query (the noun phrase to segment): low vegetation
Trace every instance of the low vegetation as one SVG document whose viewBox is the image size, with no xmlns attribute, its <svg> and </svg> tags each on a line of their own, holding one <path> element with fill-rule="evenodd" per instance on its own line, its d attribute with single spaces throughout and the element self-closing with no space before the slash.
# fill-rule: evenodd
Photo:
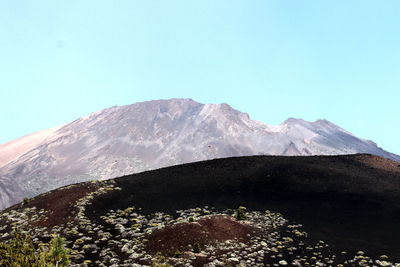
<svg viewBox="0 0 400 267">
<path fill-rule="evenodd" d="M 131 207 L 119 210 L 110 210 L 100 218 L 103 223 L 96 223 L 85 216 L 85 207 L 97 192 L 93 192 L 78 202 L 77 221 L 68 223 L 63 227 L 42 228 L 36 231 L 30 229 L 20 230 L 29 226 L 21 222 L 32 209 L 26 209 L 20 213 L 11 212 L 7 218 L 17 225 L 10 236 L 0 230 L 0 238 L 6 239 L 0 243 L 0 266 L 11 267 L 23 266 L 44 267 L 80 266 L 84 267 L 93 266 L 147 266 L 158 267 L 181 266 L 281 266 L 399 266 L 389 261 L 388 257 L 383 255 L 377 259 L 367 256 L 362 250 L 353 255 L 344 252 L 338 253 L 323 241 L 313 242 L 302 228 L 302 225 L 289 222 L 279 213 L 268 211 L 249 211 L 242 206 L 234 210 L 217 211 L 209 207 L 180 210 L 175 214 L 158 213 L 145 215 L 138 209 Z M 38 215 L 35 220 L 42 220 Z M 59 237 L 62 233 L 66 238 Z"/>
<path fill-rule="evenodd" d="M 246 207 L 240 206 L 241 207 L 237 208 L 235 215 L 236 220 L 241 221 L 241 220 L 245 220 L 246 218 Z"/>
<path fill-rule="evenodd" d="M 54 235 L 49 243 L 43 243 L 35 244 L 29 234 L 23 232 L 18 228 L 14 228 L 11 239 L 7 243 L 1 242 L 0 245 L 0 266 L 9 267 L 29 266 L 36 267 L 50 267 L 54 266 L 56 267 L 69 266 L 70 262 L 69 258 L 70 256 L 70 250 L 65 247 L 65 239 L 57 235 Z"/>
<path fill-rule="evenodd" d="M 0 213 L 0 266 L 10 267 L 29 266 L 113 267 L 142 266 L 164 267 L 173 266 L 204 266 L 208 267 L 225 266 L 387 266 L 400 267 L 399 260 L 393 252 L 397 248 L 388 246 L 390 251 L 357 251 L 361 248 L 357 245 L 343 249 L 325 238 L 329 235 L 319 235 L 320 240 L 315 238 L 315 232 L 306 232 L 307 228 L 299 224 L 300 220 L 279 206 L 253 205 L 268 196 L 267 192 L 256 190 L 265 188 L 274 192 L 289 194 L 265 177 L 281 176 L 286 168 L 278 168 L 276 172 L 260 170 L 258 180 L 245 179 L 249 184 L 239 183 L 241 177 L 249 177 L 241 173 L 234 179 L 224 171 L 214 178 L 216 168 L 201 168 L 214 171 L 209 175 L 193 170 L 193 165 L 183 167 L 189 168 L 183 189 L 178 187 L 183 181 L 179 179 L 180 171 L 165 177 L 162 170 L 156 173 L 156 180 L 146 177 L 139 179 L 124 178 L 69 186 L 32 199 Z M 250 192 L 251 197 L 258 195 L 255 202 L 245 201 L 240 192 Z M 344 234 L 340 230 L 324 225 L 325 229 L 333 230 L 330 235 Z M 300 206 L 293 200 L 290 207 L 307 210 L 308 206 Z M 312 198 L 307 194 L 309 202 L 317 205 L 320 198 Z M 187 202 L 178 210 L 174 210 L 177 201 Z M 347 218 L 329 212 L 333 219 Z M 355 222 L 365 217 L 352 214 Z M 380 228 L 367 226 L 370 230 L 379 232 Z M 209 185 L 218 180 L 219 188 Z M 347 203 L 353 203 L 351 199 L 346 202 L 340 202 L 340 207 Z M 216 207 L 211 207 L 204 203 L 214 203 Z M 234 173 L 239 172 L 244 168 L 236 168 Z M 370 205 L 366 214 L 371 214 Z M 207 202 L 196 201 L 205 198 Z M 383 220 L 388 217 L 374 217 Z M 200 186 L 195 182 L 202 180 Z M 211 194 L 214 187 L 217 192 Z M 273 195 L 278 198 L 283 195 Z"/>
</svg>

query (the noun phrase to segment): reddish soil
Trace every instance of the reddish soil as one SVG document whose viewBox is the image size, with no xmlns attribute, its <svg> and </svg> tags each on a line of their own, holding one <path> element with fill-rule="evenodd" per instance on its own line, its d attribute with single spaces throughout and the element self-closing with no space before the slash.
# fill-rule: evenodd
<svg viewBox="0 0 400 267">
<path fill-rule="evenodd" d="M 110 209 L 116 210 L 132 206 L 141 207 L 145 213 L 162 212 L 172 214 L 177 210 L 197 207 L 210 206 L 223 210 L 245 206 L 250 210 L 271 210 L 281 212 L 290 220 L 303 224 L 307 232 L 316 239 L 326 241 L 341 250 L 362 250 L 372 255 L 390 254 L 394 256 L 400 255 L 400 230 L 398 226 L 400 221 L 400 163 L 370 155 L 360 154 L 358 155 L 293 157 L 273 156 L 256 156 L 219 159 L 176 166 L 122 177 L 114 180 L 116 184 L 121 190 L 102 195 L 93 200 L 92 205 L 86 209 L 88 217 L 96 222 L 100 223 L 99 215 Z"/>
<path fill-rule="evenodd" d="M 400 172 L 400 162 L 393 161 L 386 158 L 383 158 L 378 156 L 365 154 L 354 155 L 354 159 L 359 162 L 371 168 L 379 169 L 384 171 L 388 171 L 399 174 Z"/>
<path fill-rule="evenodd" d="M 250 238 L 260 232 L 258 228 L 236 221 L 230 217 L 221 215 L 204 218 L 194 222 L 188 223 L 181 223 L 158 230 L 149 235 L 147 243 L 145 244 L 147 251 L 154 254 L 160 252 L 164 255 L 173 256 L 177 250 L 182 251 L 191 250 L 191 246 L 197 243 L 202 247 L 206 245 L 213 244 L 217 242 L 222 242 L 228 240 L 235 240 L 246 243 L 250 240 Z"/>
<path fill-rule="evenodd" d="M 67 222 L 71 220 L 75 217 L 77 210 L 74 206 L 77 202 L 77 201 L 85 196 L 89 193 L 94 191 L 98 188 L 95 184 L 83 183 L 71 187 L 63 188 L 50 192 L 52 193 L 45 194 L 31 200 L 27 203 L 23 204 L 22 208 L 32 207 L 35 206 L 39 210 L 43 209 L 46 211 L 46 215 L 47 219 L 37 222 L 35 226 L 44 227 L 42 226 L 50 227 L 62 224 Z"/>
<path fill-rule="evenodd" d="M 99 217 L 109 210 L 123 209 L 132 206 L 141 207 L 145 213 L 163 212 L 172 214 L 179 209 L 187 209 L 195 207 L 210 206 L 223 210 L 244 205 L 250 210 L 272 210 L 282 212 L 286 218 L 303 224 L 311 236 L 318 240 L 325 240 L 341 250 L 362 250 L 372 255 L 388 254 L 398 258 L 400 254 L 400 227 L 400 163 L 370 155 L 362 154 L 358 155 L 298 157 L 259 156 L 219 159 L 176 166 L 122 177 L 114 180 L 120 190 L 97 196 L 86 209 L 87 216 L 94 222 L 100 224 L 105 222 Z M 64 188 L 36 197 L 26 204 L 18 204 L 4 211 L 34 206 L 48 211 L 48 220 L 40 222 L 40 226 L 51 226 L 64 223 L 76 214 L 75 202 L 97 188 L 95 184 L 85 183 L 68 188 Z M 153 234 L 149 238 L 148 247 L 154 251 L 167 249 L 170 244 L 176 243 L 187 248 L 195 241 L 191 236 L 199 236 L 199 243 L 207 243 L 218 231 L 207 232 L 207 226 L 187 224 L 176 229 Z M 174 253 L 178 245 L 169 249 Z"/>
</svg>

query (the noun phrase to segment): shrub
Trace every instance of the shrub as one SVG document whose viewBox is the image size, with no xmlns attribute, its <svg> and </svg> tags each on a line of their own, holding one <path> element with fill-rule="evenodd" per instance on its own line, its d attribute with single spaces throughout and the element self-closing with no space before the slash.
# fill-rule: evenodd
<svg viewBox="0 0 400 267">
<path fill-rule="evenodd" d="M 49 252 L 47 253 L 49 258 L 51 261 L 57 263 L 54 265 L 59 266 L 69 266 L 70 263 L 69 258 L 69 250 L 65 248 L 65 239 L 55 234 L 50 242 Z"/>
<path fill-rule="evenodd" d="M 58 236 L 54 236 L 50 243 L 51 244 L 43 244 L 38 248 L 34 246 L 31 236 L 27 233 L 23 233 L 20 229 L 14 227 L 12 234 L 12 238 L 9 243 L 0 243 L 0 266 L 9 267 L 23 266 L 40 267 L 54 267 L 52 266 L 60 267 L 69 266 L 69 250 L 65 248 L 65 243 L 64 239 Z"/>
<path fill-rule="evenodd" d="M 193 244 L 192 249 L 194 253 L 200 253 L 201 252 L 201 248 L 199 243 L 197 242 Z"/>
<path fill-rule="evenodd" d="M 74 243 L 74 244 L 79 245 L 84 243 L 84 240 L 82 239 L 76 239 Z"/>
<path fill-rule="evenodd" d="M 25 197 L 24 199 L 23 197 L 23 205 L 25 205 L 29 203 L 30 201 L 30 199 Z"/>
<path fill-rule="evenodd" d="M 170 267 L 171 265 L 167 263 L 166 264 L 166 259 L 162 254 L 158 252 L 152 260 L 152 265 L 150 266 L 155 267 Z"/>
<path fill-rule="evenodd" d="M 32 265 L 35 266 L 39 266 L 40 260 L 43 256 L 43 253 L 35 254 L 35 249 L 31 237 L 27 234 L 23 234 L 18 228 L 14 228 L 12 234 L 13 238 L 9 244 L 4 243 L 0 243 L 0 266 L 28 266 Z"/>
<path fill-rule="evenodd" d="M 175 258 L 181 258 L 182 257 L 182 253 L 178 250 L 177 250 L 174 255 Z"/>
<path fill-rule="evenodd" d="M 240 206 L 236 211 L 235 216 L 236 220 L 245 220 L 246 218 L 246 208 L 242 206 Z"/>
<path fill-rule="evenodd" d="M 222 266 L 227 267 L 233 267 L 232 263 L 227 259 L 225 257 L 223 260 Z"/>
</svg>

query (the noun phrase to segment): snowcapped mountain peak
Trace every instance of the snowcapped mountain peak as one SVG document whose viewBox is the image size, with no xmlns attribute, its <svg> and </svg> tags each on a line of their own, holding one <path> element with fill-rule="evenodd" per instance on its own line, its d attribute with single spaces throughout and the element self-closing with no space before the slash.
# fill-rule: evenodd
<svg viewBox="0 0 400 267">
<path fill-rule="evenodd" d="M 21 146 L 19 154 L 11 155 L 4 145 L 0 145 L 0 158 L 4 158 L 8 161 L 0 169 L 0 208 L 8 206 L 20 200 L 67 184 L 96 179 L 107 179 L 119 176 L 172 165 L 223 157 L 257 155 L 328 155 L 362 153 L 369 153 L 400 161 L 400 157 L 378 148 L 375 143 L 358 138 L 327 120 L 320 120 L 309 122 L 302 119 L 290 118 L 278 125 L 269 125 L 262 122 L 251 120 L 248 114 L 236 110 L 227 104 L 202 104 L 190 99 L 173 99 L 148 101 L 125 106 L 116 106 L 95 112 L 46 133 L 45 138 L 41 138 L 38 142 L 26 147 Z M 26 144 L 25 140 L 17 140 L 21 144 Z"/>
</svg>

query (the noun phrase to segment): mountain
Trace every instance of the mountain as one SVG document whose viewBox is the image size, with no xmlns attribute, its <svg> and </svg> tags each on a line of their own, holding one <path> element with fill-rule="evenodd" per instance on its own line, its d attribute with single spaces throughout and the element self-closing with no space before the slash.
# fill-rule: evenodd
<svg viewBox="0 0 400 267">
<path fill-rule="evenodd" d="M 0 167 L 5 165 L 16 159 L 23 154 L 39 145 L 49 136 L 58 130 L 61 126 L 41 131 L 31 134 L 22 137 L 11 141 L 4 144 L 0 144 Z"/>
<path fill-rule="evenodd" d="M 24 197 L 31 197 L 61 186 L 88 180 L 102 180 L 172 165 L 225 157 L 255 155 L 330 155 L 364 153 L 379 155 L 400 162 L 400 157 L 385 151 L 372 142 L 358 138 L 327 120 L 319 120 L 312 122 L 291 118 L 278 125 L 272 126 L 250 119 L 247 114 L 238 111 L 225 104 L 201 104 L 190 99 L 171 99 L 144 102 L 126 106 L 117 106 L 96 112 L 65 125 L 24 137 L 1 146 L 0 157 L 2 166 L 0 170 L 0 208 L 4 208 L 18 202 Z"/>
<path fill-rule="evenodd" d="M 227 261 L 234 266 L 240 263 L 244 266 L 365 266 L 366 262 L 371 266 L 400 266 L 393 262 L 400 262 L 400 227 L 400 164 L 391 160 L 367 154 L 334 156 L 255 156 L 218 159 L 174 166 L 108 180 L 88 182 L 67 186 L 27 200 L 0 213 L 0 243 L 10 238 L 11 228 L 16 225 L 28 232 L 37 243 L 48 242 L 51 234 L 56 233 L 66 238 L 68 247 L 76 252 L 72 259 L 72 266 L 151 266 L 151 261 L 158 260 L 157 253 L 161 253 L 164 261 L 174 266 L 225 266 Z M 232 216 L 240 205 L 247 207 L 247 211 L 241 208 L 243 222 Z"/>
</svg>

